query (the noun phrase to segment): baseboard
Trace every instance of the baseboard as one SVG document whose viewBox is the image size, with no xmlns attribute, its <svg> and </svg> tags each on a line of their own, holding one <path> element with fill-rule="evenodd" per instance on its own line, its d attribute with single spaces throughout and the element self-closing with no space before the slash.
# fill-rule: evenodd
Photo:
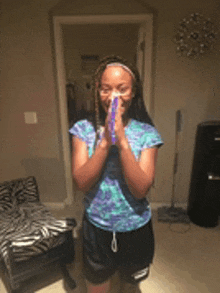
<svg viewBox="0 0 220 293">
<path fill-rule="evenodd" d="M 63 202 L 43 202 L 43 203 L 45 206 L 54 210 L 61 210 L 65 208 L 65 203 Z"/>
<path fill-rule="evenodd" d="M 158 208 L 166 206 L 167 207 L 171 206 L 171 204 L 170 203 L 156 202 L 152 202 L 150 205 L 152 210 L 157 210 Z M 187 203 L 177 203 L 176 202 L 175 207 L 180 207 L 184 209 L 187 209 Z"/>
</svg>

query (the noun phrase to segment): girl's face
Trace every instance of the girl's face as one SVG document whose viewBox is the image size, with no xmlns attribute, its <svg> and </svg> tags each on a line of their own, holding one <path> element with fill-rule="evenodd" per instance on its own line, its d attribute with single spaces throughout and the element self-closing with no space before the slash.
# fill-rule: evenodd
<svg viewBox="0 0 220 293">
<path fill-rule="evenodd" d="M 102 106 L 106 113 L 108 112 L 108 108 L 110 105 L 113 95 L 117 95 L 121 101 L 121 111 L 123 117 L 125 113 L 126 113 L 131 104 L 132 99 L 133 95 L 132 87 L 133 83 L 133 78 L 130 73 L 121 67 L 119 66 L 109 66 L 104 71 L 101 79 L 100 98 Z"/>
</svg>

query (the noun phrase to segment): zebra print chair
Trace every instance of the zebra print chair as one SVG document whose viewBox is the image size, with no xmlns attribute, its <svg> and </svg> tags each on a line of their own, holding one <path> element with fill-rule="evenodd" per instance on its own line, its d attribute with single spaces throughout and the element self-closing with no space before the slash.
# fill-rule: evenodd
<svg viewBox="0 0 220 293">
<path fill-rule="evenodd" d="M 30 177 L 4 182 L 0 184 L 0 259 L 3 266 L 7 284 L 11 292 L 17 292 L 22 282 L 35 275 L 42 272 L 42 269 L 56 262 L 60 262 L 64 278 L 72 289 L 76 286 L 74 280 L 72 280 L 66 268 L 65 264 L 74 261 L 74 241 L 72 235 L 72 229 L 76 226 L 76 222 L 74 218 L 63 220 L 56 219 L 40 201 L 37 183 L 35 177 L 31 176 Z"/>
</svg>

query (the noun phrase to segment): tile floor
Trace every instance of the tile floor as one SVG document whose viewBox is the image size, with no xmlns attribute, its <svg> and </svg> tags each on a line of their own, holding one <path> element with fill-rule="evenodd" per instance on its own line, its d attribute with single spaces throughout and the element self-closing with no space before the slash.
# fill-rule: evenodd
<svg viewBox="0 0 220 293">
<path fill-rule="evenodd" d="M 197 226 L 192 223 L 190 225 L 182 224 L 170 224 L 157 221 L 157 214 L 153 218 L 156 243 L 156 252 L 154 262 L 152 266 L 150 275 L 148 279 L 141 283 L 139 292 L 147 293 L 220 293 L 220 226 L 213 228 L 204 228 Z M 81 273 L 82 264 L 81 259 L 81 243 L 79 237 L 76 242 L 76 261 L 71 265 L 69 265 L 69 269 L 77 284 L 77 288 L 73 290 L 65 287 L 60 272 L 59 267 L 54 267 L 47 272 L 34 278 L 23 284 L 23 288 L 22 293 L 46 293 L 55 292 L 86 293 L 85 282 Z M 119 282 L 117 275 L 113 279 L 113 287 L 110 293 L 122 293 L 118 286 Z M 0 281 L 0 292 L 5 293 L 7 292 L 1 278 Z M 131 292 L 128 288 L 126 293 Z"/>
</svg>

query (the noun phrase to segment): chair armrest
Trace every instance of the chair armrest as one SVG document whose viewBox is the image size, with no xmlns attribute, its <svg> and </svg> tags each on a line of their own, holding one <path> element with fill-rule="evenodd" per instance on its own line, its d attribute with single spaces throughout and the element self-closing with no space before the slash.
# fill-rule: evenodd
<svg viewBox="0 0 220 293">
<path fill-rule="evenodd" d="M 77 223 L 75 219 L 76 218 L 69 217 L 65 218 L 66 221 L 68 226 L 72 226 L 70 227 L 75 228 L 77 225 Z"/>
</svg>

